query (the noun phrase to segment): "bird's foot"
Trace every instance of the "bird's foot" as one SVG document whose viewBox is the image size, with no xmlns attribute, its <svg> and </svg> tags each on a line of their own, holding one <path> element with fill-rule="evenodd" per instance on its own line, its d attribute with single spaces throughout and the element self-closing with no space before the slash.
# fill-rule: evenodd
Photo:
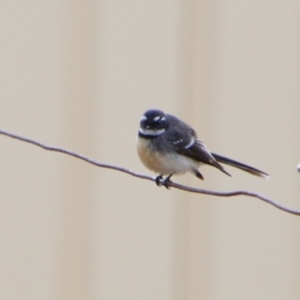
<svg viewBox="0 0 300 300">
<path fill-rule="evenodd" d="M 163 182 L 164 180 L 162 175 L 158 175 L 160 176 L 155 177 L 155 182 L 157 186 L 159 186 L 163 185 Z"/>
<path fill-rule="evenodd" d="M 155 183 L 156 181 L 157 186 L 163 186 L 167 188 L 168 189 L 169 189 L 169 185 L 170 179 L 173 174 L 170 174 L 169 176 L 164 179 L 162 175 L 160 175 L 155 178 Z"/>
</svg>

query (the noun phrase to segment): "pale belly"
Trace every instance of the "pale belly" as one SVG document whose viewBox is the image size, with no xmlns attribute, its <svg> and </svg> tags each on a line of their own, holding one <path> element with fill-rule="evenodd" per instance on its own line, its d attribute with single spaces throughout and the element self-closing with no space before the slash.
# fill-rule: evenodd
<svg viewBox="0 0 300 300">
<path fill-rule="evenodd" d="M 172 154 L 162 154 L 151 150 L 151 147 L 148 147 L 149 140 L 140 138 L 138 138 L 137 143 L 137 149 L 140 159 L 145 166 L 149 169 L 159 174 L 165 175 L 174 174 L 182 174 L 188 172 L 192 172 L 192 170 L 198 168 L 200 164 L 193 160 L 185 157 L 176 153 Z"/>
</svg>

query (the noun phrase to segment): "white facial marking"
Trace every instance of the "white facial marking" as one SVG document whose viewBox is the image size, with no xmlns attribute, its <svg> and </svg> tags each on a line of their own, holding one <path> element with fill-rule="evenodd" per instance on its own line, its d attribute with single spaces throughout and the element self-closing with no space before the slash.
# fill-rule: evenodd
<svg viewBox="0 0 300 300">
<path fill-rule="evenodd" d="M 155 121 L 157 121 L 161 119 L 161 116 L 157 116 L 152 119 Z"/>
<path fill-rule="evenodd" d="M 186 149 L 190 148 L 195 142 L 195 140 L 196 139 L 192 138 L 189 144 L 184 147 Z"/>
<path fill-rule="evenodd" d="M 161 121 L 165 121 L 166 119 L 167 118 L 163 117 L 162 116 Z"/>
<path fill-rule="evenodd" d="M 145 129 L 141 128 L 140 127 L 139 132 L 142 134 L 146 136 L 158 136 L 164 132 L 166 130 L 164 129 L 157 130 L 149 129 Z"/>
<path fill-rule="evenodd" d="M 147 120 L 147 117 L 144 115 L 141 119 L 141 121 L 143 121 Z"/>
</svg>

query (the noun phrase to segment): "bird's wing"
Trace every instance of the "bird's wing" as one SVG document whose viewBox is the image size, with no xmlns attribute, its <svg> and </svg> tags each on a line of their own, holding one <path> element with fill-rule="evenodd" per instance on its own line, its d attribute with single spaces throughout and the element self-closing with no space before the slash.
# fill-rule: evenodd
<svg viewBox="0 0 300 300">
<path fill-rule="evenodd" d="M 195 132 L 192 128 L 188 128 L 188 130 L 183 131 L 174 129 L 171 129 L 168 135 L 169 139 L 168 143 L 171 143 L 174 150 L 179 154 L 192 159 L 198 162 L 202 162 L 202 163 L 211 165 L 219 169 L 223 172 L 230 176 L 225 170 L 222 165 L 219 164 L 206 147 L 204 143 L 199 140 Z"/>
</svg>

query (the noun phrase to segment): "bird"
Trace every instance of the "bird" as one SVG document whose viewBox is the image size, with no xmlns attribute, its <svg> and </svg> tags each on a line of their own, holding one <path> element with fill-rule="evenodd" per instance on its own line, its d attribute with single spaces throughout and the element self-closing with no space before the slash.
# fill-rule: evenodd
<svg viewBox="0 0 300 300">
<path fill-rule="evenodd" d="M 158 109 L 149 109 L 143 115 L 140 121 L 140 125 L 138 133 L 137 144 L 137 151 L 140 159 L 144 166 L 155 173 L 159 174 L 155 179 L 157 185 L 163 185 L 167 187 L 171 177 L 176 174 L 177 175 L 183 174 L 189 172 L 195 175 L 199 179 L 204 180 L 203 175 L 199 172 L 199 167 L 204 164 L 214 167 L 229 176 L 231 176 L 220 163 L 222 163 L 242 170 L 254 175 L 265 178 L 269 178 L 268 174 L 256 168 L 218 154 L 210 152 L 204 143 L 200 141 L 195 130 L 189 125 L 172 114 L 168 114 Z M 162 176 L 167 175 L 165 179 Z"/>
</svg>

